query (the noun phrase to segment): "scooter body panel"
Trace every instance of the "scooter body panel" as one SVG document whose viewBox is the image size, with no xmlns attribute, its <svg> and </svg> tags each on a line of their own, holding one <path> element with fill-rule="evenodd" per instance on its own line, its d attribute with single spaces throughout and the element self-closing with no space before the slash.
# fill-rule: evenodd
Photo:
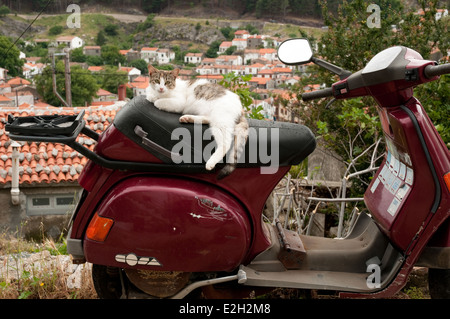
<svg viewBox="0 0 450 319">
<path fill-rule="evenodd" d="M 418 102 L 414 98 L 404 106 L 410 110 L 410 115 L 401 107 L 385 109 L 379 108 L 380 116 L 384 123 L 383 128 L 386 139 L 387 151 L 383 162 L 365 194 L 365 202 L 372 214 L 386 234 L 390 237 L 394 245 L 405 251 L 421 228 L 425 226 L 424 222 L 441 207 L 448 210 L 448 205 L 443 206 L 440 204 L 448 202 L 448 195 L 443 184 L 443 175 L 450 170 L 449 154 L 441 139 L 436 136 L 434 128 Z M 425 150 L 420 140 L 420 134 L 424 137 Z M 432 167 L 426 157 L 430 156 Z M 437 181 L 433 178 L 435 173 Z"/>
<path fill-rule="evenodd" d="M 114 224 L 105 241 L 99 243 L 85 237 L 84 248 L 86 259 L 93 263 L 126 268 L 131 267 L 169 271 L 230 271 L 238 267 L 247 253 L 251 243 L 252 231 L 247 212 L 233 197 L 216 187 L 199 182 L 181 178 L 148 176 L 143 175 L 125 179 L 114 187 L 103 200 L 96 212 L 101 216 L 113 219 Z"/>
</svg>

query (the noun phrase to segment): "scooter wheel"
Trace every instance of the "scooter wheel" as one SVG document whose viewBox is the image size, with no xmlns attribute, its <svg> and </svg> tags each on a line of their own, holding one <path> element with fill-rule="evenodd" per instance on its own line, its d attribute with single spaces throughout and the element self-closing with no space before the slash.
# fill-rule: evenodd
<svg viewBox="0 0 450 319">
<path fill-rule="evenodd" d="M 94 287 L 100 299 L 120 299 L 122 292 L 120 277 L 119 270 L 121 269 L 99 265 L 93 264 L 92 271 L 92 276 Z"/>
<path fill-rule="evenodd" d="M 440 269 L 428 268 L 428 280 L 430 295 L 432 299 L 450 299 L 450 269 Z"/>
</svg>

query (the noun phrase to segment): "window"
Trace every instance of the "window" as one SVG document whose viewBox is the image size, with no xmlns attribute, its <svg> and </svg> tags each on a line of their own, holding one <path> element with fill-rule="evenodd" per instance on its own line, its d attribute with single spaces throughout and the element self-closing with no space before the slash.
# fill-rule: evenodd
<svg viewBox="0 0 450 319">
<path fill-rule="evenodd" d="M 27 215 L 33 216 L 36 215 L 61 215 L 69 213 L 73 210 L 78 200 L 78 197 L 76 193 L 70 194 L 59 194 L 37 195 L 31 195 L 27 196 Z"/>
</svg>

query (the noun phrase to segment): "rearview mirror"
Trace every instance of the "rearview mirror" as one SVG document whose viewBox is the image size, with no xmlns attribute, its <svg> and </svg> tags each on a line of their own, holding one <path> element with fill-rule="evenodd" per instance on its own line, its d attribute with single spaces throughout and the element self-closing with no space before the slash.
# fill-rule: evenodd
<svg viewBox="0 0 450 319">
<path fill-rule="evenodd" d="M 303 39 L 291 39 L 287 40 L 280 44 L 278 48 L 278 56 L 279 60 L 285 64 L 289 65 L 302 64 L 310 62 L 312 58 L 313 54 L 312 49 L 307 39 Z"/>
</svg>

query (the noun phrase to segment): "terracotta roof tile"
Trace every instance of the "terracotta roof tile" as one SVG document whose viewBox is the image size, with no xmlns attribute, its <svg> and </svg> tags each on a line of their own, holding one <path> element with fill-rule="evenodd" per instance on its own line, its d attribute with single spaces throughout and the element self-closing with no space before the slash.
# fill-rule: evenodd
<svg viewBox="0 0 450 319">
<path fill-rule="evenodd" d="M 75 151 L 68 146 L 57 143 L 31 142 L 18 142 L 22 145 L 19 150 L 19 182 L 21 185 L 50 184 L 56 184 L 64 182 L 76 182 L 81 172 L 88 160 L 81 154 Z M 12 142 L 9 138 L 8 134 L 5 130 L 5 125 L 9 114 L 16 116 L 32 116 L 36 115 L 53 114 L 69 115 L 78 114 L 81 110 L 85 110 L 85 117 L 86 125 L 100 133 L 106 129 L 112 122 L 117 112 L 124 103 L 120 102 L 114 105 L 108 106 L 95 106 L 87 107 L 63 108 L 32 106 L 18 110 L 17 108 L 9 107 L 0 107 L 0 185 L 10 183 L 12 170 Z M 94 149 L 96 142 L 84 135 L 80 135 L 77 139 L 78 142 L 93 151 Z"/>
</svg>

